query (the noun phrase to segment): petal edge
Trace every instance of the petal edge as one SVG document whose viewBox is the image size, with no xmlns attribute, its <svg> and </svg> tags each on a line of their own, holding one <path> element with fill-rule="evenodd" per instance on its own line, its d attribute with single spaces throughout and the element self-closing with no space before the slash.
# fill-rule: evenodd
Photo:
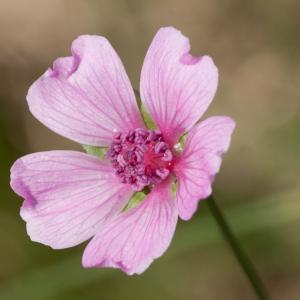
<svg viewBox="0 0 300 300">
<path fill-rule="evenodd" d="M 167 27 L 159 30 L 155 36 L 147 52 L 142 69 L 140 88 L 142 100 L 166 139 L 169 143 L 174 144 L 179 136 L 191 129 L 206 110 L 213 98 L 217 88 L 218 78 L 218 71 L 212 60 L 209 56 L 195 57 L 189 53 L 190 49 L 189 40 L 179 31 L 171 27 Z"/>
<path fill-rule="evenodd" d="M 137 105 L 132 87 L 121 60 L 111 45 L 104 37 L 84 35 L 77 38 L 72 44 L 71 51 L 73 56 L 59 58 L 54 61 L 53 67 L 48 69 L 42 76 L 33 83 L 28 92 L 27 99 L 30 110 L 35 117 L 46 126 L 55 132 L 79 143 L 100 146 L 105 146 L 110 143 L 116 131 L 129 130 L 144 126 Z"/>
<path fill-rule="evenodd" d="M 90 238 L 117 213 L 121 210 L 133 192 L 131 188 L 119 182 L 113 173 L 111 167 L 95 157 L 77 151 L 49 151 L 27 155 L 17 160 L 11 170 L 11 188 L 19 195 L 24 198 L 20 213 L 22 218 L 27 224 L 27 232 L 31 239 L 49 246 L 55 249 L 60 249 L 74 246 Z"/>
<path fill-rule="evenodd" d="M 171 241 L 176 225 L 178 217 L 175 201 L 171 197 L 169 184 L 164 184 L 157 185 L 152 191 L 138 206 L 119 215 L 115 220 L 100 231 L 90 242 L 86 248 L 83 255 L 82 262 L 84 267 L 107 267 L 118 268 L 130 275 L 142 273 L 152 262 L 156 258 L 162 255 L 169 245 Z"/>
<path fill-rule="evenodd" d="M 207 198 L 211 194 L 212 190 L 211 186 L 215 176 L 219 170 L 221 165 L 221 155 L 228 150 L 230 143 L 232 133 L 235 127 L 235 123 L 230 117 L 211 117 L 196 125 L 189 133 L 184 149 L 174 170 L 178 180 L 178 187 L 176 197 L 180 219 L 189 220 L 196 211 L 199 200 Z"/>
</svg>

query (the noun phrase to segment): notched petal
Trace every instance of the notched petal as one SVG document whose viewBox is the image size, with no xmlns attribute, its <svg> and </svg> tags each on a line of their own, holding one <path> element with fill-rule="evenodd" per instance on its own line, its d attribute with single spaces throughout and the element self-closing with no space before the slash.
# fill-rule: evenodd
<svg viewBox="0 0 300 300">
<path fill-rule="evenodd" d="M 52 67 L 47 75 L 51 77 L 64 78 L 69 78 L 72 74 L 76 72 L 79 66 L 80 62 L 81 61 L 79 56 L 74 53 L 73 56 L 67 57 L 62 57 L 55 60 Z"/>
<path fill-rule="evenodd" d="M 206 198 L 212 193 L 212 185 L 215 175 L 219 172 L 222 160 L 221 155 L 228 150 L 232 133 L 235 127 L 234 121 L 228 117 L 211 117 L 196 125 L 189 133 L 186 140 L 185 147 L 176 164 L 174 170 L 176 174 L 178 182 L 178 187 L 176 195 L 176 199 L 180 217 L 184 220 L 190 219 L 197 209 L 198 201 Z"/>
<path fill-rule="evenodd" d="M 84 35 L 77 38 L 72 44 L 72 56 L 59 58 L 53 62 L 53 66 L 46 71 L 40 78 L 33 83 L 28 92 L 27 98 L 30 110 L 35 117 L 45 125 L 55 132 L 82 144 L 97 146 L 108 146 L 111 142 L 114 134 L 121 131 L 144 127 L 135 99 L 134 93 L 122 62 L 108 41 L 104 37 Z"/>
<path fill-rule="evenodd" d="M 165 138 L 170 144 L 174 145 L 180 136 L 191 129 L 207 109 L 213 98 L 217 89 L 218 77 L 218 70 L 210 57 L 205 55 L 197 57 L 190 54 L 190 44 L 188 39 L 179 31 L 174 28 L 168 27 L 159 30 L 153 40 L 146 55 L 143 66 L 141 76 L 141 98 Z"/>
<path fill-rule="evenodd" d="M 135 274 L 140 274 L 152 263 L 154 259 L 162 255 L 171 242 L 178 218 L 178 214 L 175 201 L 171 196 L 170 187 L 169 183 L 161 183 L 155 187 L 139 205 L 120 214 L 116 219 L 101 230 L 97 234 L 91 241 L 86 248 L 83 255 L 82 262 L 84 267 L 107 267 L 118 268 L 130 275 Z"/>
<path fill-rule="evenodd" d="M 11 170 L 11 188 L 24 199 L 20 214 L 27 226 L 27 232 L 31 239 L 57 249 L 71 247 L 91 238 L 107 222 L 121 211 L 133 192 L 130 187 L 120 183 L 114 175 L 110 165 L 93 156 L 79 152 L 71 151 L 51 151 L 31 154 L 17 160 Z"/>
<path fill-rule="evenodd" d="M 198 63 L 202 58 L 202 56 L 196 57 L 198 56 L 194 56 L 189 53 L 187 53 L 183 54 L 180 58 L 180 62 L 185 65 L 194 65 Z"/>
</svg>

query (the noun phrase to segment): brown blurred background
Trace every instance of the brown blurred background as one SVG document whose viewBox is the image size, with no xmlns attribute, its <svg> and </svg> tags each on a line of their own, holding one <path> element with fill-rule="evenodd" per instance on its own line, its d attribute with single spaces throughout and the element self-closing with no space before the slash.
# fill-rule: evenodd
<svg viewBox="0 0 300 300">
<path fill-rule="evenodd" d="M 0 299 L 39 299 L 213 299 L 255 299 L 255 296 L 228 247 L 217 230 L 204 201 L 193 221 L 180 223 L 170 249 L 141 276 L 128 277 L 116 270 L 82 270 L 79 257 L 84 247 L 56 251 L 30 241 L 26 234 L 25 225 L 19 216 L 21 201 L 9 188 L 9 168 L 17 157 L 31 152 L 56 149 L 81 149 L 78 145 L 53 133 L 37 121 L 29 112 L 26 102 L 26 95 L 29 85 L 50 66 L 56 57 L 69 55 L 70 44 L 79 34 L 96 34 L 106 36 L 120 55 L 134 86 L 138 88 L 140 71 L 147 47 L 159 27 L 170 25 L 175 26 L 191 39 L 193 55 L 210 54 L 220 70 L 220 83 L 216 97 L 206 115 L 223 114 L 232 116 L 238 123 L 229 153 L 225 156 L 221 171 L 214 185 L 215 196 L 245 248 L 255 263 L 273 299 L 300 299 L 300 202 L 300 38 L 300 0 L 245 1 L 231 0 L 227 1 L 215 0 L 137 1 L 56 0 L 48 1 L 39 0 L 10 1 L 0 0 L 0 198 Z"/>
</svg>

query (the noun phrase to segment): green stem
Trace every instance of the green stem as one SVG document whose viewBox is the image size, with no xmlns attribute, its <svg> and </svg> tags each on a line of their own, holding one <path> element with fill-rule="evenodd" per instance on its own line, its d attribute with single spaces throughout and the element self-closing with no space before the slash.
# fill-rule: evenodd
<svg viewBox="0 0 300 300">
<path fill-rule="evenodd" d="M 259 300 L 269 300 L 270 298 L 267 293 L 260 278 L 253 265 L 248 255 L 244 251 L 238 241 L 234 235 L 227 222 L 220 209 L 212 196 L 205 200 L 210 210 L 218 225 L 224 237 L 228 243 L 232 250 L 241 267 L 246 275 L 254 290 Z"/>
</svg>

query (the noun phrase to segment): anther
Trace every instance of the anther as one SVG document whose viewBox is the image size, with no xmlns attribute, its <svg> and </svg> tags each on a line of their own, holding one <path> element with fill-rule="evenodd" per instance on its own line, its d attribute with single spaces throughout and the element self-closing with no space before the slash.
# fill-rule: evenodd
<svg viewBox="0 0 300 300">
<path fill-rule="evenodd" d="M 117 175 L 123 183 L 131 184 L 135 190 L 141 190 L 146 186 L 156 184 L 168 177 L 170 173 L 170 168 L 173 155 L 168 144 L 164 141 L 160 132 L 139 128 L 125 133 L 117 133 L 108 151 L 108 156 Z"/>
</svg>

